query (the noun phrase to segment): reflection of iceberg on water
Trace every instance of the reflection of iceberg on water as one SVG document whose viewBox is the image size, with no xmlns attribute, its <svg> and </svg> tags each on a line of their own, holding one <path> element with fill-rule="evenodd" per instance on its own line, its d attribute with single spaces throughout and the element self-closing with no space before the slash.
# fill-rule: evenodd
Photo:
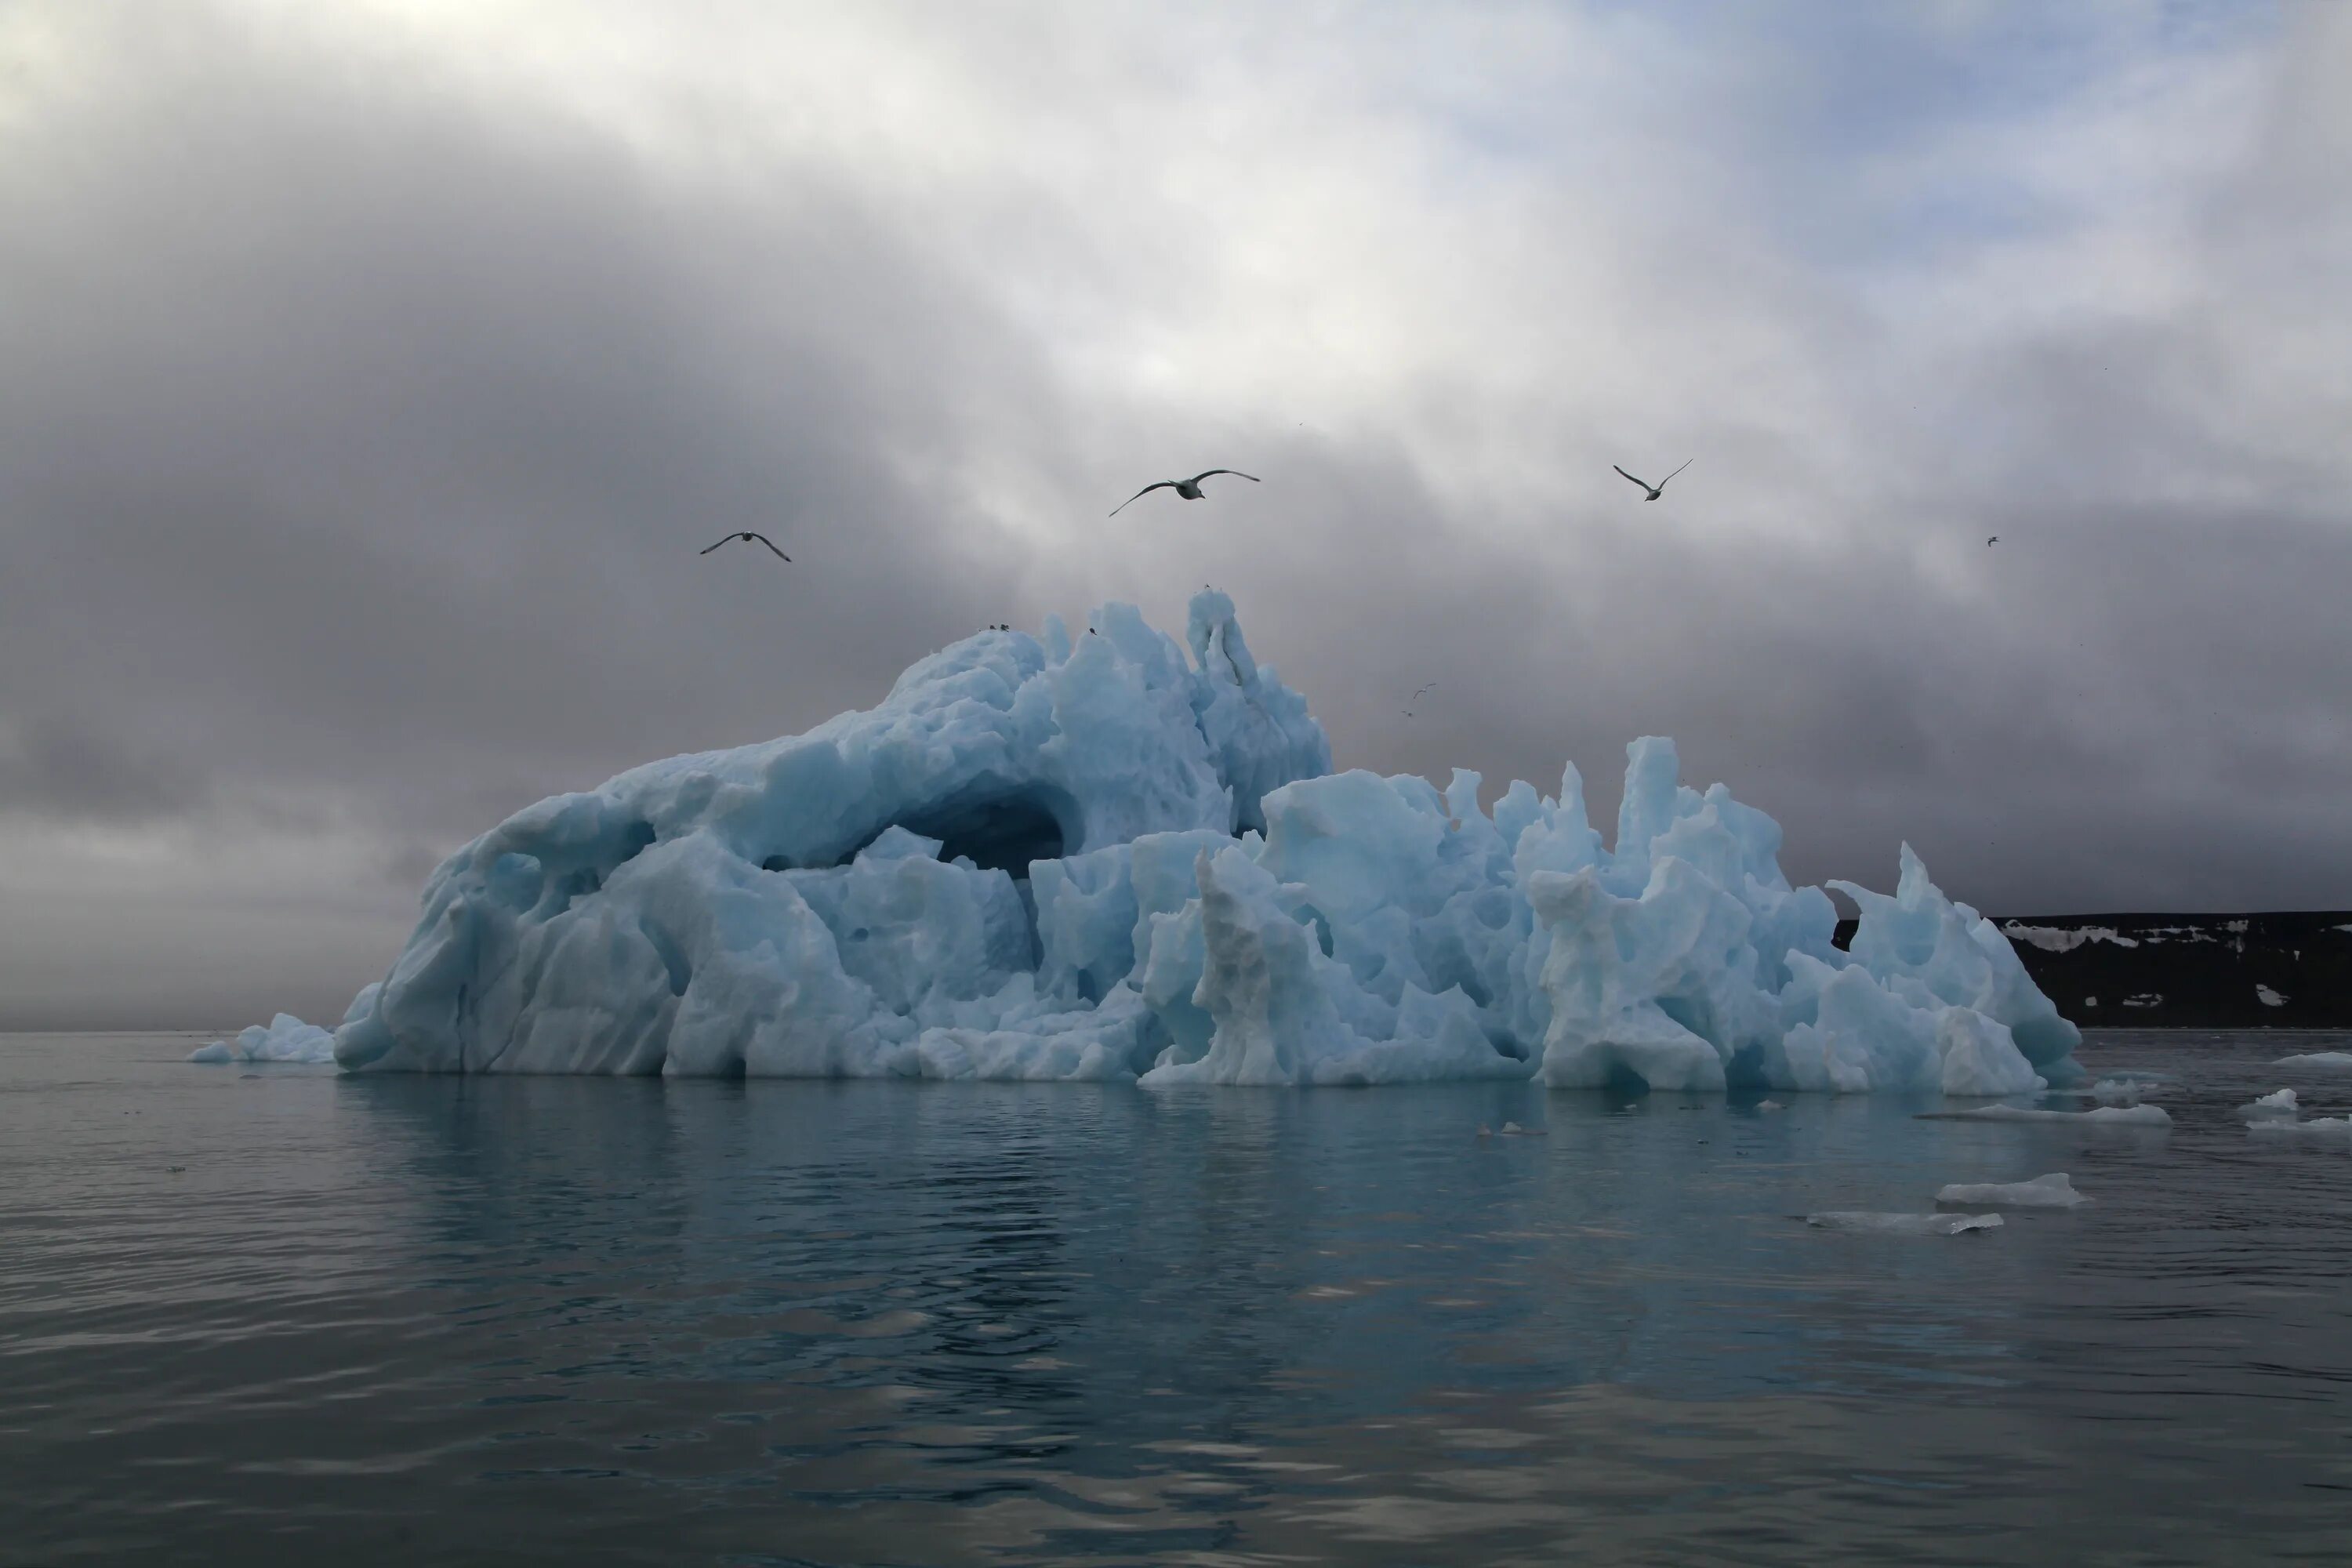
<svg viewBox="0 0 2352 1568">
<path fill-rule="evenodd" d="M 1535 1076 L 1555 1086 L 2023 1093 L 2074 1078 L 2077 1039 L 1990 923 L 1944 898 L 1906 847 L 1894 897 L 1836 883 L 1863 906 L 1851 953 L 1832 946 L 1833 906 L 1820 888 L 1791 888 L 1777 864 L 1780 828 L 1723 788 L 1684 788 L 1670 742 L 1634 742 L 1612 850 L 1590 825 L 1573 767 L 1554 799 L 1515 783 L 1487 812 L 1467 771 L 1441 792 L 1421 777 L 1331 772 L 1328 742 L 1303 699 L 1253 659 L 1224 595 L 1204 591 L 1192 601 L 1187 648 L 1115 604 L 1085 634 L 983 632 L 917 663 L 880 705 L 787 740 L 663 761 L 525 809 L 450 858 L 427 884 L 423 918 L 385 982 L 362 994 L 334 1038 L 347 1069 L 1129 1080 L 1229 1084 L 1382 1083 Z"/>
</svg>

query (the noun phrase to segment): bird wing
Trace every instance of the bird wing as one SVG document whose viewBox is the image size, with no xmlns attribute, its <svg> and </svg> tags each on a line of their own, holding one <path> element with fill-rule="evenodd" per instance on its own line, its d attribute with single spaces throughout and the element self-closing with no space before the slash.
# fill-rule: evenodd
<svg viewBox="0 0 2352 1568">
<path fill-rule="evenodd" d="M 1263 482 L 1253 477 L 1236 470 L 1219 468 L 1205 471 L 1193 477 L 1189 482 L 1196 486 L 1205 478 L 1220 474 L 1227 474 L 1246 479 L 1254 482 Z"/>
<path fill-rule="evenodd" d="M 1644 481 L 1631 474 L 1618 466 L 1612 464 L 1612 468 L 1622 476 L 1647 490 L 1652 488 Z"/>
<path fill-rule="evenodd" d="M 1118 510 L 1122 510 L 1134 500 L 1138 499 L 1152 490 L 1162 488 L 1174 488 L 1176 481 L 1169 480 L 1148 485 L 1123 502 L 1108 515 L 1116 516 Z"/>
<path fill-rule="evenodd" d="M 730 542 L 739 537 L 738 534 L 730 533 L 713 544 L 698 552 L 706 555 L 715 551 Z"/>
<path fill-rule="evenodd" d="M 1658 488 L 1662 489 L 1666 483 L 1674 477 L 1687 468 L 1694 459 L 1690 459 L 1679 467 L 1659 482 Z"/>
<path fill-rule="evenodd" d="M 750 540 L 755 540 L 761 542 L 784 561 L 789 562 L 790 558 L 763 534 L 753 531 L 747 531 L 739 536 Z"/>
</svg>

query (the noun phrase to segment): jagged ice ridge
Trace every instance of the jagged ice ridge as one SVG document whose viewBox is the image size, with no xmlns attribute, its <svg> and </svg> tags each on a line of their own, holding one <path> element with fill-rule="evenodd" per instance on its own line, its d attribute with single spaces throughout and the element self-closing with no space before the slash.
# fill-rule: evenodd
<svg viewBox="0 0 2352 1568">
<path fill-rule="evenodd" d="M 523 810 L 448 858 L 426 885 L 422 919 L 386 980 L 362 992 L 332 1039 L 345 1069 L 1141 1081 L 1145 1084 L 1362 1084 L 1533 1076 L 1553 1086 L 2024 1093 L 2074 1079 L 2078 1040 L 1990 923 L 1942 896 L 1906 845 L 1895 896 L 1833 881 L 1863 909 L 1850 952 L 1833 947 L 1834 908 L 1821 888 L 1791 888 L 1777 863 L 1780 828 L 1724 788 L 1685 788 L 1670 741 L 1633 742 L 1612 848 L 1591 827 L 1572 764 L 1555 799 L 1517 782 L 1486 813 L 1476 773 L 1457 770 L 1443 793 L 1421 777 L 1331 772 L 1328 742 L 1303 699 L 1252 658 L 1224 594 L 1192 599 L 1186 646 L 1150 627 L 1133 605 L 1106 605 L 1087 634 L 984 632 L 910 667 L 883 702 L 793 738 L 658 762 Z M 283 1016 L 265 1037 L 305 1027 Z"/>
</svg>

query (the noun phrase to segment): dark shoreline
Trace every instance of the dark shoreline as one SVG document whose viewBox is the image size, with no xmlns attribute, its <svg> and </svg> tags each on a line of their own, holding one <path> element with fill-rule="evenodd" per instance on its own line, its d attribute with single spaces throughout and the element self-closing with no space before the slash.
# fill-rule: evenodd
<svg viewBox="0 0 2352 1568">
<path fill-rule="evenodd" d="M 2242 914 L 2119 913 L 1993 917 L 2034 980 L 2068 1019 L 2085 1028 L 2343 1029 L 2352 1026 L 2352 911 L 2299 911 Z M 1842 948 L 1850 940 L 1854 922 L 1842 920 L 1835 939 Z"/>
</svg>

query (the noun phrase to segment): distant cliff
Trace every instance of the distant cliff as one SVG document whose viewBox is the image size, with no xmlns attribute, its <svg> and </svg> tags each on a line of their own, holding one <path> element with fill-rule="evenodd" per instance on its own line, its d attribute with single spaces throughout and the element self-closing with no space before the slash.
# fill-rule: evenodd
<svg viewBox="0 0 2352 1568">
<path fill-rule="evenodd" d="M 2352 911 L 2246 914 L 2124 914 L 1994 917 L 2035 982 L 2066 1017 L 2083 1027 L 2352 1028 Z M 1854 925 L 1842 921 L 1835 940 L 1843 948 Z"/>
</svg>

